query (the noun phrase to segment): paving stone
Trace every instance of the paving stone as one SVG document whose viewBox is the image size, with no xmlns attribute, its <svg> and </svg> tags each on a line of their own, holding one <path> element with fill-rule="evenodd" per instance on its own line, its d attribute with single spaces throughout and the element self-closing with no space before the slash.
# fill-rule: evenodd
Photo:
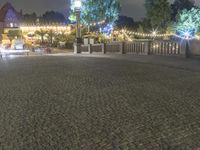
<svg viewBox="0 0 200 150">
<path fill-rule="evenodd" d="M 66 56 L 55 56 L 33 57 L 29 56 L 3 60 L 0 61 L 0 149 L 5 150 L 108 150 L 187 150 L 200 150 L 200 71 L 189 69 L 183 69 L 184 65 L 177 65 L 173 66 L 156 64 L 140 63 L 129 59 L 108 57 Z"/>
</svg>

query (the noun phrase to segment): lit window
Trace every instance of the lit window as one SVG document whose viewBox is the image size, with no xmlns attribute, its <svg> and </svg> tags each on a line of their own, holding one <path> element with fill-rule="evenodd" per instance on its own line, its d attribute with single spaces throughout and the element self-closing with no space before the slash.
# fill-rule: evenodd
<svg viewBox="0 0 200 150">
<path fill-rule="evenodd" d="M 10 23 L 10 26 L 11 28 L 14 27 L 13 23 Z"/>
</svg>

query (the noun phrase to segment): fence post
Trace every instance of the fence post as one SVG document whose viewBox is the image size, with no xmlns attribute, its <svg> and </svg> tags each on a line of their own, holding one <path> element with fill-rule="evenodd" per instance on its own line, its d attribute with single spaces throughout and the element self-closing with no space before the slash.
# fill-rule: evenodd
<svg viewBox="0 0 200 150">
<path fill-rule="evenodd" d="M 102 53 L 105 54 L 106 52 L 106 44 L 104 42 L 102 45 Z"/>
<path fill-rule="evenodd" d="M 186 52 L 186 41 L 185 40 L 181 42 L 180 45 L 180 54 L 183 56 L 185 56 Z"/>
<path fill-rule="evenodd" d="M 74 43 L 74 54 L 77 54 L 82 52 L 81 48 L 81 44 L 77 43 Z"/>
<path fill-rule="evenodd" d="M 190 58 L 190 51 L 189 40 L 187 40 L 186 43 L 186 49 L 185 56 L 186 58 Z"/>
<path fill-rule="evenodd" d="M 92 52 L 92 45 L 90 43 L 88 46 L 88 51 L 90 55 Z"/>
<path fill-rule="evenodd" d="M 181 46 L 179 42 L 178 44 L 178 54 L 182 53 L 181 52 Z"/>
<path fill-rule="evenodd" d="M 125 42 L 121 42 L 120 45 L 120 52 L 121 54 L 125 54 Z"/>
<path fill-rule="evenodd" d="M 144 50 L 146 55 L 150 55 L 151 43 L 151 41 L 147 41 L 146 43 L 145 41 L 145 50 Z"/>
</svg>

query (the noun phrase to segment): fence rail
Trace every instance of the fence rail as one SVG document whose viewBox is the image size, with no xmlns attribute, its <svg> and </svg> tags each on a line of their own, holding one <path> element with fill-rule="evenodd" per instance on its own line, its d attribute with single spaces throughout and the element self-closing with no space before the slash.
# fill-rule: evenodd
<svg viewBox="0 0 200 150">
<path fill-rule="evenodd" d="M 156 42 L 152 42 L 150 46 L 150 54 L 166 55 L 176 55 L 180 54 L 181 47 L 180 43 L 176 42 L 166 41 L 154 41 Z"/>
<path fill-rule="evenodd" d="M 146 55 L 177 55 L 181 54 L 181 45 L 179 42 L 171 41 L 156 41 L 140 40 L 136 40 L 132 42 L 117 42 L 107 43 L 97 44 L 81 45 L 80 48 L 79 52 L 98 53 L 116 53 L 127 54 Z"/>
<path fill-rule="evenodd" d="M 146 48 L 147 48 L 148 42 L 144 42 L 137 41 L 133 42 L 126 42 L 124 45 L 124 52 L 128 54 L 141 54 L 139 55 L 143 54 L 147 54 L 148 52 Z"/>
<path fill-rule="evenodd" d="M 96 53 L 101 52 L 102 52 L 102 49 L 104 45 L 102 44 L 93 44 L 89 46 L 91 46 L 90 50 L 91 48 L 91 52 L 89 53 L 98 52 Z"/>
<path fill-rule="evenodd" d="M 89 45 L 81 45 L 80 50 L 81 48 L 81 52 L 89 52 Z"/>
</svg>

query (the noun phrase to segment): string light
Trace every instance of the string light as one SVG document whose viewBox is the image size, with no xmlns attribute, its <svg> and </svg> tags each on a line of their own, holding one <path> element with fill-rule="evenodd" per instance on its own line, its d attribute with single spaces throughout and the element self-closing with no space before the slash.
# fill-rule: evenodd
<svg viewBox="0 0 200 150">
<path fill-rule="evenodd" d="M 182 39 L 188 40 L 199 39 L 199 36 L 191 36 L 193 37 L 185 36 L 180 36 L 176 34 L 173 35 L 176 37 Z"/>
<path fill-rule="evenodd" d="M 102 20 L 102 21 L 91 23 L 87 25 L 94 26 L 104 24 L 106 21 L 107 20 Z"/>
<path fill-rule="evenodd" d="M 169 34 L 156 34 L 158 33 L 156 31 L 151 32 L 153 33 L 146 34 L 148 33 L 143 33 L 130 31 L 123 29 L 120 31 L 123 33 L 134 35 L 146 37 L 164 37 L 171 36 L 175 35 L 171 33 Z"/>
<path fill-rule="evenodd" d="M 158 37 L 165 37 L 174 36 L 178 38 L 189 40 L 196 39 L 200 39 L 200 37 L 198 36 L 192 36 L 192 37 L 186 33 L 185 34 L 184 36 L 181 36 L 174 33 L 162 34 L 157 34 L 156 30 L 155 32 L 154 30 L 153 32 L 148 34 L 146 33 L 142 33 L 138 32 L 130 31 L 124 29 L 123 28 L 120 32 L 124 34 L 130 42 L 131 41 L 132 41 L 130 37 L 127 35 L 133 35 L 143 37 L 153 37 L 151 38 L 155 37 L 153 38 Z"/>
<path fill-rule="evenodd" d="M 128 36 L 124 30 L 122 30 L 123 34 L 126 36 L 129 41 L 132 41 L 132 39 Z"/>
<path fill-rule="evenodd" d="M 71 27 L 69 26 L 61 26 L 63 25 L 59 26 L 48 25 L 46 26 L 20 26 L 20 28 L 23 32 L 27 32 L 34 31 L 34 32 L 38 30 L 51 30 L 57 32 L 58 31 L 59 32 L 60 31 L 71 32 Z"/>
</svg>

